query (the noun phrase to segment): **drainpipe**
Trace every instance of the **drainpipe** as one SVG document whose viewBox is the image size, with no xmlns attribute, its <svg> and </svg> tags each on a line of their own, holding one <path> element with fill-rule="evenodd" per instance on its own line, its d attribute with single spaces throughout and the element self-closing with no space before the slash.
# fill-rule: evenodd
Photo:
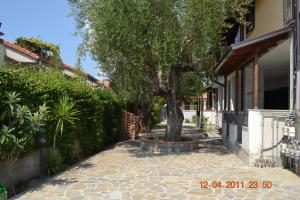
<svg viewBox="0 0 300 200">
<path fill-rule="evenodd" d="M 295 102 L 294 95 L 295 82 L 294 77 L 295 70 L 294 69 L 294 39 L 292 36 L 291 40 L 290 51 L 290 74 L 289 83 L 290 81 L 289 90 L 289 110 L 291 113 L 294 112 L 294 106 Z"/>
<path fill-rule="evenodd" d="M 295 98 L 294 96 L 295 102 L 295 109 L 296 119 L 295 123 L 296 131 L 296 138 L 299 139 L 300 139 L 300 92 L 300 57 L 299 52 L 300 54 L 299 48 L 300 50 L 300 43 L 299 45 L 300 40 L 299 29 L 299 1 L 297 0 L 295 0 L 293 6 L 294 12 L 294 16 L 293 33 L 294 56 L 294 60 L 296 73 Z"/>
</svg>

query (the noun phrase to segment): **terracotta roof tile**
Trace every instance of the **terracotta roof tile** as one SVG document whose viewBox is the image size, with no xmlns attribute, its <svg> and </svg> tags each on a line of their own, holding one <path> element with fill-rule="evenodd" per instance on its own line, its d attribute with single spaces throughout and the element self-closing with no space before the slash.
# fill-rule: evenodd
<svg viewBox="0 0 300 200">
<path fill-rule="evenodd" d="M 0 43 L 6 46 L 16 50 L 23 53 L 32 58 L 37 59 L 40 57 L 36 54 L 18 45 L 2 40 L 0 40 Z"/>
</svg>

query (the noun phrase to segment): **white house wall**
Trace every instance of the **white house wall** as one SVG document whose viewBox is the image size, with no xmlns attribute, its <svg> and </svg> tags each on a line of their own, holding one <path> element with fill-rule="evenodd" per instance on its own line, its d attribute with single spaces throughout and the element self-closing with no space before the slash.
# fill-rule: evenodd
<svg viewBox="0 0 300 200">
<path fill-rule="evenodd" d="M 183 110 L 184 119 L 192 120 L 192 117 L 195 116 L 196 116 L 196 110 Z"/>
<path fill-rule="evenodd" d="M 266 149 L 271 147 L 275 145 L 282 139 L 283 135 L 283 127 L 285 123 L 285 119 L 288 112 L 288 110 L 255 110 L 249 109 L 248 126 L 248 134 L 249 142 L 247 150 L 249 154 L 249 161 L 252 166 L 255 160 L 255 159 L 259 158 L 261 152 L 261 148 Z M 278 160 L 277 164 L 280 165 L 279 159 L 279 155 L 280 151 L 279 146 L 272 150 L 264 152 L 264 156 L 271 158 L 273 152 L 274 158 Z M 274 118 L 274 126 L 272 124 Z"/>
<path fill-rule="evenodd" d="M 224 100 L 224 90 L 222 86 L 215 87 L 217 88 L 217 111 L 221 111 L 223 110 Z"/>
<path fill-rule="evenodd" d="M 230 106 L 231 107 L 227 107 L 227 110 L 230 111 L 234 111 L 235 105 L 235 72 L 232 72 L 227 78 L 227 83 L 226 85 L 228 89 L 230 86 L 228 85 L 231 85 L 231 87 L 230 91 L 227 89 L 227 101 L 226 101 L 228 105 L 228 101 Z M 230 95 L 230 99 L 229 97 Z"/>
<path fill-rule="evenodd" d="M 6 48 L 6 52 L 5 52 L 7 57 L 20 63 L 36 63 L 37 61 L 37 60 L 15 50 L 10 48 Z"/>
</svg>

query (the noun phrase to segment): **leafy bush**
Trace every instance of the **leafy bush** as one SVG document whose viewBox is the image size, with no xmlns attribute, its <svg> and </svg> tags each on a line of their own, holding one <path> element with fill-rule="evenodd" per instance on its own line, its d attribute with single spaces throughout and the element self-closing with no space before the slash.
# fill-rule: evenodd
<svg viewBox="0 0 300 200">
<path fill-rule="evenodd" d="M 190 123 L 190 120 L 189 119 L 185 119 L 185 123 Z"/>
<path fill-rule="evenodd" d="M 0 129 L 0 159 L 4 160 L 7 168 L 10 179 L 12 193 L 15 194 L 14 181 L 14 171 L 13 171 L 15 163 L 21 153 L 24 151 L 25 147 L 31 146 L 33 143 L 35 134 L 40 132 L 45 124 L 46 117 L 47 113 L 47 108 L 45 105 L 39 106 L 37 111 L 33 113 L 27 106 L 18 104 L 21 102 L 20 94 L 13 92 L 5 92 L 2 103 L 1 110 L 1 114 L 0 123 L 3 125 Z"/>
<path fill-rule="evenodd" d="M 51 149 L 50 149 L 45 158 L 44 163 L 45 167 L 47 171 L 48 176 L 54 175 L 60 171 L 60 165 L 61 165 L 63 160 L 62 157 L 57 150 Z"/>
<path fill-rule="evenodd" d="M 194 116 L 193 114 L 192 118 L 191 123 L 195 124 L 197 120 L 195 119 L 197 119 L 195 114 Z"/>
<path fill-rule="evenodd" d="M 210 131 L 209 125 L 209 121 L 208 117 L 203 116 L 202 125 L 202 132 L 206 133 Z"/>
<path fill-rule="evenodd" d="M 120 129 L 121 119 L 121 110 L 126 108 L 126 103 L 118 98 L 113 92 L 100 88 L 92 88 L 83 81 L 76 79 L 67 79 L 60 71 L 54 70 L 43 71 L 39 70 L 32 71 L 30 67 L 5 66 L 7 67 L 0 67 L 0 98 L 3 97 L 5 92 L 10 92 L 15 91 L 22 96 L 20 103 L 25 104 L 31 109 L 37 110 L 38 106 L 44 103 L 52 109 L 61 95 L 68 95 L 72 101 L 76 103 L 76 108 L 79 112 L 77 117 L 79 120 L 74 125 L 70 124 L 64 127 L 64 134 L 57 138 L 57 145 L 61 153 L 70 155 L 73 150 L 74 140 L 79 139 L 84 155 L 89 155 L 101 150 L 106 146 L 111 144 L 117 140 Z M 56 125 L 53 120 L 48 120 L 46 127 L 47 135 L 47 145 L 50 146 L 53 141 L 53 135 L 56 129 Z M 30 149 L 25 148 L 25 152 Z"/>
<path fill-rule="evenodd" d="M 154 102 L 151 112 L 150 121 L 151 119 L 151 124 L 153 125 L 157 124 L 161 122 L 161 114 L 162 108 L 165 103 L 164 99 L 161 97 L 157 97 Z"/>
</svg>

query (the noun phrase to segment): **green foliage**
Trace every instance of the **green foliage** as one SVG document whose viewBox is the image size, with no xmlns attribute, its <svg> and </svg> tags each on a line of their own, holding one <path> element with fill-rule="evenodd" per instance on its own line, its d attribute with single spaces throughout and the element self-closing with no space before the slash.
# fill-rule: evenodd
<svg viewBox="0 0 300 200">
<path fill-rule="evenodd" d="M 185 119 L 185 123 L 190 123 L 190 120 L 189 119 Z"/>
<path fill-rule="evenodd" d="M 50 149 L 45 158 L 44 163 L 45 167 L 47 171 L 48 176 L 54 175 L 60 171 L 60 165 L 61 165 L 63 160 L 61 154 L 60 156 L 59 152 L 53 149 Z"/>
<path fill-rule="evenodd" d="M 70 125 L 64 126 L 64 134 L 57 138 L 57 145 L 62 153 L 68 153 L 72 152 L 75 138 L 79 140 L 83 150 L 84 155 L 91 154 L 103 149 L 106 146 L 111 144 L 117 140 L 120 128 L 121 110 L 126 108 L 126 104 L 117 97 L 113 92 L 105 90 L 101 88 L 93 88 L 79 80 L 67 79 L 59 72 L 55 70 L 39 71 L 40 70 L 32 71 L 23 67 L 21 68 L 10 66 L 5 67 L 0 67 L 0 98 L 7 91 L 15 91 L 21 94 L 22 98 L 20 102 L 27 105 L 31 109 L 37 110 L 38 106 L 46 102 L 50 108 L 54 108 L 61 94 L 68 95 L 72 101 L 76 103 L 76 109 L 80 112 L 76 117 L 81 120 L 76 121 L 76 125 Z M 47 145 L 52 144 L 53 135 L 57 125 L 53 119 L 48 121 L 45 127 L 47 132 Z M 32 147 L 26 147 L 25 151 Z"/>
<path fill-rule="evenodd" d="M 38 38 L 30 38 L 20 37 L 16 39 L 16 44 L 37 54 L 38 55 L 50 60 L 51 63 L 55 65 L 60 65 L 61 61 L 60 55 L 60 51 L 59 46 L 54 44 L 45 42 Z"/>
<path fill-rule="evenodd" d="M 152 104 L 154 95 L 164 97 L 169 109 L 175 112 L 169 112 L 168 123 L 170 128 L 165 130 L 173 137 L 168 137 L 168 141 L 180 139 L 180 134 L 183 117 L 181 110 L 176 108 L 179 101 L 191 96 L 200 95 L 209 82 L 214 76 L 213 67 L 217 62 L 217 58 L 222 42 L 222 32 L 232 24 L 225 23 L 228 18 L 236 18 L 236 21 L 244 18 L 249 0 L 120 0 L 89 0 L 85 1 L 79 0 L 69 0 L 73 14 L 77 22 L 78 32 L 83 36 L 83 44 L 80 50 L 87 49 L 99 63 L 101 69 L 113 82 L 112 87 L 120 94 L 141 104 Z"/>
<path fill-rule="evenodd" d="M 44 125 L 47 113 L 47 108 L 45 105 L 39 106 L 37 111 L 33 113 L 28 107 L 20 104 L 21 99 L 19 94 L 15 92 L 5 92 L 3 97 L 3 105 L 1 108 L 1 122 L 2 126 L 0 130 L 0 160 L 4 160 L 9 173 L 10 179 L 12 186 L 12 192 L 15 193 L 14 186 L 14 170 L 13 172 L 14 165 L 19 156 L 21 152 L 23 152 L 26 146 L 31 146 L 33 142 L 34 135 L 39 132 Z"/>
<path fill-rule="evenodd" d="M 2 127 L 0 131 L 0 152 L 1 150 L 0 158 L 5 159 L 8 155 L 13 154 L 17 154 L 21 152 L 24 148 L 26 144 L 30 143 L 34 135 L 41 130 L 41 128 L 45 125 L 45 121 L 47 113 L 47 108 L 45 105 L 39 106 L 37 112 L 32 113 L 30 109 L 26 106 L 22 106 L 18 103 L 21 101 L 20 94 L 13 92 L 6 92 L 4 97 L 2 110 L 1 121 Z"/>
<path fill-rule="evenodd" d="M 55 131 L 53 138 L 53 147 L 55 150 L 56 142 L 56 138 L 58 133 L 60 133 L 60 135 L 62 135 L 64 128 L 64 124 L 67 124 L 74 125 L 75 121 L 78 120 L 77 116 L 79 115 L 79 111 L 75 108 L 75 102 L 72 102 L 70 98 L 69 97 L 65 95 L 65 96 L 60 97 L 57 104 L 55 104 L 53 110 L 52 109 L 53 119 L 54 123 L 56 124 Z"/>
<path fill-rule="evenodd" d="M 186 71 L 194 71 L 182 75 L 177 83 L 179 91 L 178 98 L 195 95 L 202 92 L 203 86 L 208 80 L 212 65 L 216 63 L 214 56 L 219 50 L 222 39 L 221 31 L 232 24 L 225 23 L 226 18 L 232 18 L 241 23 L 247 11 L 247 5 L 253 0 L 191 0 L 187 1 L 177 0 L 166 0 L 162 1 L 152 0 L 90 0 L 86 1 L 74 0 L 69 0 L 74 15 L 77 22 L 78 31 L 83 37 L 83 46 L 88 49 L 99 63 L 103 72 L 112 79 L 114 88 L 129 98 L 134 97 L 143 101 L 152 96 L 162 90 L 170 88 L 170 66 L 175 66 L 184 72 L 186 68 L 193 68 Z"/>
<path fill-rule="evenodd" d="M 209 132 L 210 130 L 209 121 L 208 117 L 203 116 L 202 125 L 202 132 L 205 133 Z"/>
<path fill-rule="evenodd" d="M 155 100 L 151 110 L 151 114 L 150 118 L 152 126 L 153 125 L 155 125 L 161 122 L 161 114 L 162 108 L 165 103 L 164 99 L 160 97 L 156 97 L 158 98 L 155 98 Z"/>
<path fill-rule="evenodd" d="M 197 119 L 195 114 L 194 116 L 193 114 L 192 118 L 191 123 L 195 124 Z"/>
</svg>

